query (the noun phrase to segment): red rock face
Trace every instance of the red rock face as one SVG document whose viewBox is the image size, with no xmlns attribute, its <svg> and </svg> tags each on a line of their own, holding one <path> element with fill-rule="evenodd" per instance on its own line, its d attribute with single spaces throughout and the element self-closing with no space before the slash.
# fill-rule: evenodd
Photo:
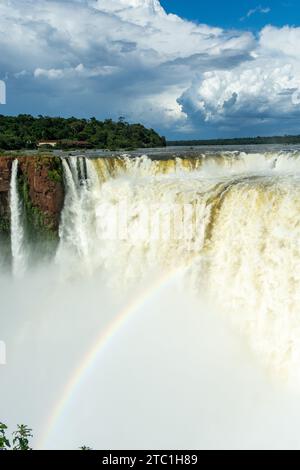
<svg viewBox="0 0 300 470">
<path fill-rule="evenodd" d="M 10 181 L 11 167 L 12 159 L 2 158 L 0 156 L 0 231 L 3 230 L 3 227 L 6 227 L 9 220 L 9 195 Z"/>
<path fill-rule="evenodd" d="M 51 157 L 29 156 L 23 157 L 18 157 L 20 174 L 25 176 L 28 182 L 29 188 L 29 194 L 32 205 L 40 211 L 44 216 L 46 224 L 57 231 L 59 225 L 60 215 L 62 209 L 64 198 L 64 193 L 63 184 L 52 180 L 50 174 L 52 166 Z M 9 216 L 9 196 L 12 160 L 17 157 L 2 156 L 0 155 L 0 216 Z"/>
<path fill-rule="evenodd" d="M 9 191 L 10 183 L 11 166 L 12 162 L 12 158 L 2 157 L 0 155 L 0 193 L 5 193 Z"/>
</svg>

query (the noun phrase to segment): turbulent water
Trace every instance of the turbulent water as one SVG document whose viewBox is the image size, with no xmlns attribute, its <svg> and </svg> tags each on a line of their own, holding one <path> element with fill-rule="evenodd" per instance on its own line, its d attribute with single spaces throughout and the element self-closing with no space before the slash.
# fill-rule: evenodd
<svg viewBox="0 0 300 470">
<path fill-rule="evenodd" d="M 168 279 L 180 274 L 181 299 L 190 292 L 207 305 L 206 311 L 215 312 L 237 332 L 250 350 L 254 352 L 259 366 L 272 373 L 279 383 L 288 381 L 297 388 L 300 384 L 300 263 L 300 154 L 296 152 L 282 152 L 259 154 L 247 154 L 239 152 L 229 152 L 221 154 L 184 158 L 153 160 L 147 157 L 133 158 L 127 156 L 92 159 L 81 157 L 69 157 L 62 160 L 66 193 L 59 231 L 59 245 L 51 265 L 63 285 L 81 282 L 102 285 L 118 299 L 141 286 L 149 286 L 161 276 Z M 13 272 L 17 276 L 24 275 L 26 251 L 16 177 L 18 164 L 14 161 L 11 186 L 11 203 Z M 91 296 L 86 302 L 85 319 L 95 298 Z M 186 307 L 182 306 L 181 315 Z"/>
<path fill-rule="evenodd" d="M 300 227 L 300 162 L 298 153 L 256 154 L 227 153 L 222 155 L 157 161 L 146 158 L 104 158 L 92 160 L 75 157 L 63 161 L 67 192 L 60 230 L 60 245 L 57 255 L 66 274 L 78 271 L 91 274 L 100 270 L 105 273 L 109 284 L 120 289 L 145 280 L 154 273 L 176 270 L 181 267 L 186 270 L 187 283 L 199 296 L 203 293 L 243 331 L 254 349 L 265 363 L 286 377 L 300 373 L 298 362 L 300 355 L 299 337 Z"/>
</svg>

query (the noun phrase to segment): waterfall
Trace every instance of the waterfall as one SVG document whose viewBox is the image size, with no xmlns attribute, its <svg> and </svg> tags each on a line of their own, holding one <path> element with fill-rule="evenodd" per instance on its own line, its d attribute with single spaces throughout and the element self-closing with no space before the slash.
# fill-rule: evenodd
<svg viewBox="0 0 300 470">
<path fill-rule="evenodd" d="M 18 186 L 18 161 L 16 158 L 12 164 L 12 168 L 10 188 L 10 202 L 11 224 L 11 241 L 12 265 L 13 277 L 20 278 L 25 274 L 26 267 L 25 237 L 22 216 L 22 207 L 19 195 Z"/>
<path fill-rule="evenodd" d="M 95 205 L 93 204 L 92 193 L 94 189 L 98 184 L 98 178 L 96 173 L 88 160 L 87 161 L 82 157 L 70 157 L 67 159 L 62 159 L 65 187 L 65 200 L 60 222 L 59 237 L 60 241 L 56 256 L 57 261 L 63 268 L 67 272 L 70 266 L 76 270 L 76 266 L 80 267 L 80 271 L 86 274 L 91 271 L 91 246 L 93 242 L 93 227 L 95 216 Z"/>
<path fill-rule="evenodd" d="M 60 226 L 60 241 L 57 258 L 70 271 L 95 272 L 102 269 L 110 283 L 127 288 L 128 284 L 144 280 L 152 271 L 171 270 L 179 266 L 188 267 L 193 264 L 192 276 L 196 284 L 202 282 L 202 276 L 198 271 L 199 266 L 208 272 L 203 276 L 208 283 L 208 274 L 214 265 L 216 226 L 222 241 L 232 226 L 239 228 L 233 239 L 243 232 L 244 227 L 238 214 L 243 214 L 249 199 L 254 197 L 252 205 L 258 204 L 258 208 L 248 223 L 261 224 L 256 215 L 261 209 L 259 203 L 267 192 L 267 188 L 271 187 L 279 203 L 282 191 L 286 184 L 280 180 L 294 182 L 296 190 L 298 186 L 294 176 L 300 170 L 299 153 L 250 154 L 226 152 L 218 155 L 201 155 L 191 158 L 180 158 L 165 160 L 152 160 L 145 156 L 139 158 L 119 157 L 90 159 L 82 157 L 71 157 L 63 160 L 66 195 Z M 232 197 L 231 213 L 224 222 L 223 229 L 218 223 Z M 263 206 L 268 213 L 272 213 L 266 201 Z M 269 221 L 265 228 L 265 237 L 268 233 Z M 227 292 L 232 284 L 232 279 L 227 287 Z M 233 248 L 232 260 L 236 253 Z M 252 209 L 247 207 L 245 214 Z"/>
<path fill-rule="evenodd" d="M 171 272 L 181 267 L 186 271 L 187 286 L 200 296 L 204 296 L 229 318 L 237 329 L 245 334 L 249 342 L 266 364 L 288 375 L 300 356 L 300 348 L 297 333 L 300 329 L 299 299 L 300 279 L 300 166 L 299 153 L 240 154 L 228 152 L 222 155 L 200 155 L 195 158 L 182 158 L 154 161 L 145 156 L 141 158 L 100 158 L 92 160 L 74 157 L 63 161 L 66 190 L 66 199 L 61 221 L 58 257 L 69 273 L 93 274 L 99 271 L 114 289 L 123 290 L 142 282 L 151 282 L 151 278 L 161 272 Z"/>
</svg>

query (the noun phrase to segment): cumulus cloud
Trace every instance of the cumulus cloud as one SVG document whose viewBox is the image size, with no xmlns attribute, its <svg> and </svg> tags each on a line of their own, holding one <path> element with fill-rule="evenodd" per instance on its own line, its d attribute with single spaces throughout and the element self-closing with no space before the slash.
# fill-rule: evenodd
<svg viewBox="0 0 300 470">
<path fill-rule="evenodd" d="M 298 65 L 300 62 L 300 54 L 298 45 L 300 44 L 300 27 L 292 27 L 286 26 L 282 28 L 278 28 L 271 26 L 267 26 L 262 30 L 260 35 L 259 46 L 261 51 L 261 55 L 264 54 L 269 57 L 280 57 L 281 59 L 286 61 L 294 59 Z"/>
<path fill-rule="evenodd" d="M 240 64 L 231 70 L 217 70 L 206 72 L 195 78 L 192 84 L 181 96 L 178 100 L 183 110 L 194 124 L 195 128 L 200 125 L 210 128 L 219 128 L 230 133 L 243 134 L 257 132 L 299 132 L 298 124 L 300 116 L 299 98 L 300 82 L 300 63 L 295 48 L 291 48 L 291 41 L 298 37 L 300 28 L 282 28 L 266 27 L 261 31 L 259 40 L 253 56 L 253 61 Z"/>
<path fill-rule="evenodd" d="M 291 97 L 299 87 L 299 57 L 295 46 L 300 40 L 300 28 L 286 27 L 280 29 L 270 26 L 262 30 L 258 39 L 250 32 L 232 31 L 191 22 L 172 14 L 167 14 L 157 0 L 2 0 L 0 7 L 1 22 L 0 27 L 0 79 L 7 77 L 8 95 L 7 112 L 26 112 L 104 117 L 126 116 L 129 120 L 142 122 L 172 137 L 187 133 L 203 137 L 210 132 L 216 135 L 226 132 L 233 134 L 256 132 L 257 126 L 279 126 L 282 119 L 288 119 L 292 127 L 298 118 L 298 108 Z"/>
<path fill-rule="evenodd" d="M 267 70 L 264 63 L 260 66 L 248 68 L 244 66 L 232 71 L 217 71 L 204 73 L 199 83 L 197 81 L 181 96 L 180 101 L 183 106 L 196 111 L 205 122 L 231 121 L 235 119 L 258 119 L 279 117 L 284 113 L 293 113 L 294 109 L 291 96 L 300 86 L 300 76 L 294 74 L 292 66 L 288 65 L 275 67 Z"/>
</svg>

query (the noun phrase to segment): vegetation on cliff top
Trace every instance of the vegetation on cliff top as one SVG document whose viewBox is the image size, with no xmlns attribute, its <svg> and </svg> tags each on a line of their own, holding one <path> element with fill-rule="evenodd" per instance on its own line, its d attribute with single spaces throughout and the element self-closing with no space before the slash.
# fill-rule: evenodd
<svg viewBox="0 0 300 470">
<path fill-rule="evenodd" d="M 0 115 L 0 149 L 7 150 L 33 149 L 37 147 L 38 143 L 42 141 L 57 141 L 57 148 L 100 148 L 113 150 L 120 149 L 161 147 L 166 145 L 165 138 L 160 136 L 152 129 L 148 129 L 140 124 L 129 124 L 122 117 L 116 122 L 110 119 L 103 121 L 99 121 L 95 118 L 87 119 L 78 119 L 74 117 L 68 118 L 41 116 L 37 118 L 30 115 L 20 115 L 16 117 Z"/>
</svg>

